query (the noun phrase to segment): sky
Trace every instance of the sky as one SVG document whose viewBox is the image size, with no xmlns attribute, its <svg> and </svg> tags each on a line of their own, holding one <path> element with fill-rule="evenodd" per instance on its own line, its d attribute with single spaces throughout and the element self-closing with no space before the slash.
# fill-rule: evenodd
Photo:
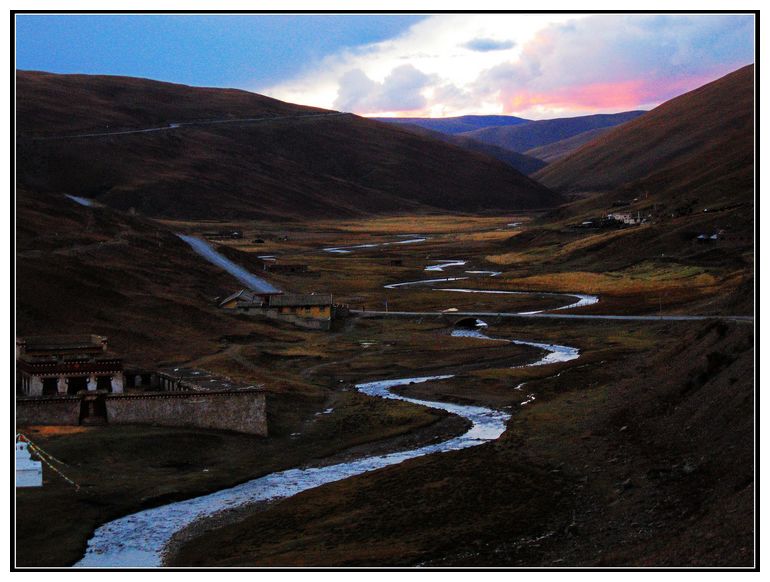
<svg viewBox="0 0 770 582">
<path fill-rule="evenodd" d="M 441 117 L 470 114 L 504 114 L 539 119 L 650 108 L 754 61 L 753 17 L 749 15 L 655 15 L 495 14 L 373 15 L 35 15 L 16 16 L 16 68 L 49 72 L 128 75 L 199 86 L 242 88 L 287 101 L 372 116 Z"/>
</svg>

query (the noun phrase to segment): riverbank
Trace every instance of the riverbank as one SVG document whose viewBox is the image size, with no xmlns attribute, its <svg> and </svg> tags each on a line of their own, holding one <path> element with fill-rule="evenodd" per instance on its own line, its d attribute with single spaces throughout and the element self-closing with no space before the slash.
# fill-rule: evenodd
<svg viewBox="0 0 770 582">
<path fill-rule="evenodd" d="M 81 433 L 62 436 L 47 436 L 25 427 L 21 430 L 47 451 L 67 464 L 61 469 L 81 487 L 77 490 L 45 469 L 44 488 L 17 490 L 17 566 L 69 566 L 82 558 L 88 540 L 99 525 L 127 514 L 216 491 L 265 474 L 326 458 L 343 459 L 433 442 L 437 438 L 450 438 L 464 431 L 464 424 L 447 415 L 398 405 L 373 406 L 367 402 L 364 412 L 361 405 L 341 405 L 337 414 L 304 435 L 258 439 L 245 435 L 215 431 L 189 430 L 145 426 L 93 427 Z M 361 419 L 364 414 L 373 416 L 364 427 L 331 437 L 334 424 L 350 417 Z"/>
<path fill-rule="evenodd" d="M 379 380 L 356 384 L 356 390 L 367 396 L 389 400 L 404 401 L 417 406 L 440 410 L 453 414 L 470 422 L 469 430 L 455 437 L 415 448 L 378 455 L 367 456 L 341 463 L 297 468 L 270 474 L 229 489 L 144 511 L 107 523 L 96 530 L 85 555 L 75 566 L 82 567 L 156 567 L 162 564 L 162 556 L 175 534 L 196 522 L 232 509 L 289 498 L 302 492 L 402 463 L 411 459 L 475 447 L 497 440 L 505 431 L 510 416 L 508 412 L 480 406 L 414 398 L 398 393 L 397 388 L 456 379 L 452 373 L 439 375 Z M 571 361 L 579 357 L 579 349 L 568 346 L 529 342 L 515 338 L 495 338 L 477 330 L 458 330 L 450 334 L 457 338 L 469 338 L 484 342 L 499 342 L 530 346 L 544 353 L 522 367 L 535 367 Z"/>
<path fill-rule="evenodd" d="M 234 378 L 271 377 L 267 394 L 270 437 L 263 439 L 229 433 L 150 427 L 94 427 L 77 434 L 54 434 L 31 431 L 30 437 L 66 465 L 65 472 L 82 486 L 78 492 L 52 473 L 45 472 L 44 488 L 17 490 L 18 565 L 66 566 L 79 560 L 94 529 L 103 523 L 140 510 L 208 493 L 272 472 L 357 455 L 379 454 L 458 435 L 465 425 L 440 411 L 433 411 L 403 403 L 371 398 L 353 391 L 351 383 L 364 378 L 388 377 L 396 372 L 393 362 L 428 375 L 441 366 L 459 374 L 490 361 L 524 363 L 537 352 L 525 346 L 479 346 L 477 341 L 436 342 L 425 338 L 438 338 L 447 332 L 444 324 L 359 322 L 344 332 L 287 334 L 282 344 L 273 337 L 252 336 L 235 339 L 228 348 L 194 363 Z M 377 345 L 363 347 L 374 337 Z M 80 516 L 73 525 L 70 515 Z"/>
<path fill-rule="evenodd" d="M 170 564 L 193 566 L 490 566 L 751 566 L 753 558 L 752 380 L 739 373 L 752 359 L 753 331 L 743 324 L 678 323 L 676 338 L 663 323 L 647 346 L 636 333 L 614 336 L 625 337 L 625 349 L 586 350 L 579 363 L 529 381 L 538 400 L 517 410 L 501 440 L 474 449 L 411 460 L 405 464 L 312 490 L 273 505 L 236 524 L 219 527 L 181 545 Z M 481 400 L 513 399 L 520 378 L 482 373 L 472 382 L 415 385 L 408 391 L 421 397 L 463 397 Z M 699 425 L 697 418 L 713 420 Z"/>
</svg>

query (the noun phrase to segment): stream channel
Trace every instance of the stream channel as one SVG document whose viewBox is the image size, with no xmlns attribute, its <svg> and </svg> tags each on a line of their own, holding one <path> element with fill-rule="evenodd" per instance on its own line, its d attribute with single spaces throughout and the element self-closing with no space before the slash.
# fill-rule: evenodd
<svg viewBox="0 0 770 582">
<path fill-rule="evenodd" d="M 354 388 L 372 397 L 400 400 L 458 415 L 470 421 L 471 426 L 464 434 L 441 442 L 409 450 L 371 456 L 333 465 L 297 468 L 272 473 L 214 493 L 149 509 L 111 521 L 96 529 L 84 556 L 75 567 L 161 567 L 165 549 L 175 534 L 195 521 L 223 511 L 258 502 L 269 502 L 290 497 L 304 491 L 423 456 L 474 447 L 497 439 L 505 432 L 510 413 L 491 408 L 409 398 L 393 390 L 398 387 L 453 378 L 452 374 L 377 380 L 359 383 Z M 544 352 L 540 358 L 521 367 L 532 367 L 573 360 L 579 357 L 579 349 L 568 346 L 489 336 L 483 330 L 488 326 L 482 321 L 477 321 L 476 329 L 455 329 L 451 336 L 506 342 L 538 348 Z M 206 259 L 226 270 L 246 284 L 254 276 L 216 252 L 208 243 L 194 237 L 179 235 Z M 393 288 L 420 284 L 428 285 L 458 278 L 445 278 L 403 283 L 389 286 Z M 574 295 L 579 301 L 559 309 L 594 303 L 599 300 L 593 296 Z M 522 292 L 463 289 L 440 289 L 453 292 L 510 293 L 527 293 Z M 428 269 L 434 271 L 463 266 L 465 261 L 444 261 L 439 269 Z M 522 405 L 534 400 L 534 395 L 528 394 Z M 495 276 L 499 273 L 478 271 L 474 273 Z M 355 247 L 341 249 L 351 253 Z M 267 282 L 255 277 L 261 285 Z"/>
</svg>

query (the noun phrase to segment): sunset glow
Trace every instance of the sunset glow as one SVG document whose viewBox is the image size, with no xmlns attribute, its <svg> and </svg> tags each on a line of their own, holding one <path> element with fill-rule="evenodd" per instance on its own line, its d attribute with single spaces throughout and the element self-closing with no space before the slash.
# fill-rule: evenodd
<svg viewBox="0 0 770 582">
<path fill-rule="evenodd" d="M 752 16 L 724 14 L 473 14 L 425 15 L 298 15 L 196 16 L 170 15 L 120 17 L 91 15 L 68 17 L 37 15 L 20 18 L 18 68 L 65 73 L 94 73 L 136 76 L 192 85 L 241 88 L 291 102 L 371 116 L 453 116 L 467 114 L 514 114 L 531 119 L 650 108 L 754 61 L 754 36 Z"/>
</svg>

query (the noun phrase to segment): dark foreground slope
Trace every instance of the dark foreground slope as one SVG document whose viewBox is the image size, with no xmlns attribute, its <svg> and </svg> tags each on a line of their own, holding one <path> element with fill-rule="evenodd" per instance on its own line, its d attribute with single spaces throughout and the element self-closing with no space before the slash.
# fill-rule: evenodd
<svg viewBox="0 0 770 582">
<path fill-rule="evenodd" d="M 612 330 L 604 323 L 582 330 L 584 337 L 607 333 L 608 343 L 597 350 L 584 349 L 581 364 L 563 369 L 559 375 L 528 382 L 538 400 L 523 407 L 514 402 L 508 429 L 498 441 L 473 449 L 426 457 L 305 492 L 255 511 L 243 521 L 215 529 L 207 526 L 175 556 L 173 564 L 181 566 L 354 566 L 663 567 L 751 566 L 753 561 L 753 382 L 751 377 L 753 338 L 751 325 L 709 323 Z M 472 399 L 491 394 L 515 396 L 515 381 L 478 380 L 468 376 L 463 396 Z M 611 348 L 613 332 L 641 339 L 630 353 L 622 354 Z M 546 333 L 541 323 L 536 333 Z"/>
<path fill-rule="evenodd" d="M 162 226 L 104 208 L 84 207 L 62 196 L 20 190 L 17 195 L 16 312 L 16 334 L 21 335 L 72 334 L 96 333 L 109 336 L 111 347 L 134 363 L 156 365 L 159 359 L 186 359 L 217 349 L 219 336 L 239 332 L 248 333 L 250 326 L 233 317 L 226 317 L 215 307 L 214 298 L 230 292 L 238 282 L 195 255 L 187 245 Z"/>
<path fill-rule="evenodd" d="M 157 216 L 194 218 L 259 217 L 288 218 L 353 216 L 373 213 L 428 212 L 436 210 L 483 211 L 546 208 L 562 202 L 560 197 L 501 162 L 486 156 L 471 153 L 393 126 L 353 116 L 293 105 L 241 91 L 193 88 L 144 80 L 110 77 L 66 76 L 24 72 L 17 74 L 18 134 L 18 176 L 21 184 L 34 191 L 65 192 L 96 198 L 110 206 Z M 76 134 L 121 131 L 203 120 L 251 119 L 233 123 L 200 123 L 151 132 L 62 139 L 39 139 Z"/>
<path fill-rule="evenodd" d="M 463 133 L 462 135 L 489 144 L 498 146 L 518 152 L 523 152 L 577 135 L 586 131 L 603 127 L 610 127 L 624 123 L 646 113 L 642 111 L 630 111 L 616 114 L 602 114 L 535 121 L 515 126 L 499 127 L 490 127 Z"/>
<path fill-rule="evenodd" d="M 590 142 L 569 156 L 538 172 L 538 178 L 551 187 L 564 191 L 598 191 L 611 190 L 637 180 L 646 179 L 644 186 L 653 189 L 654 194 L 663 187 L 669 192 L 686 188 L 696 197 L 699 189 L 745 191 L 753 177 L 753 115 L 754 69 L 752 64 L 722 78 L 667 102 L 637 119 L 611 131 Z"/>
</svg>

